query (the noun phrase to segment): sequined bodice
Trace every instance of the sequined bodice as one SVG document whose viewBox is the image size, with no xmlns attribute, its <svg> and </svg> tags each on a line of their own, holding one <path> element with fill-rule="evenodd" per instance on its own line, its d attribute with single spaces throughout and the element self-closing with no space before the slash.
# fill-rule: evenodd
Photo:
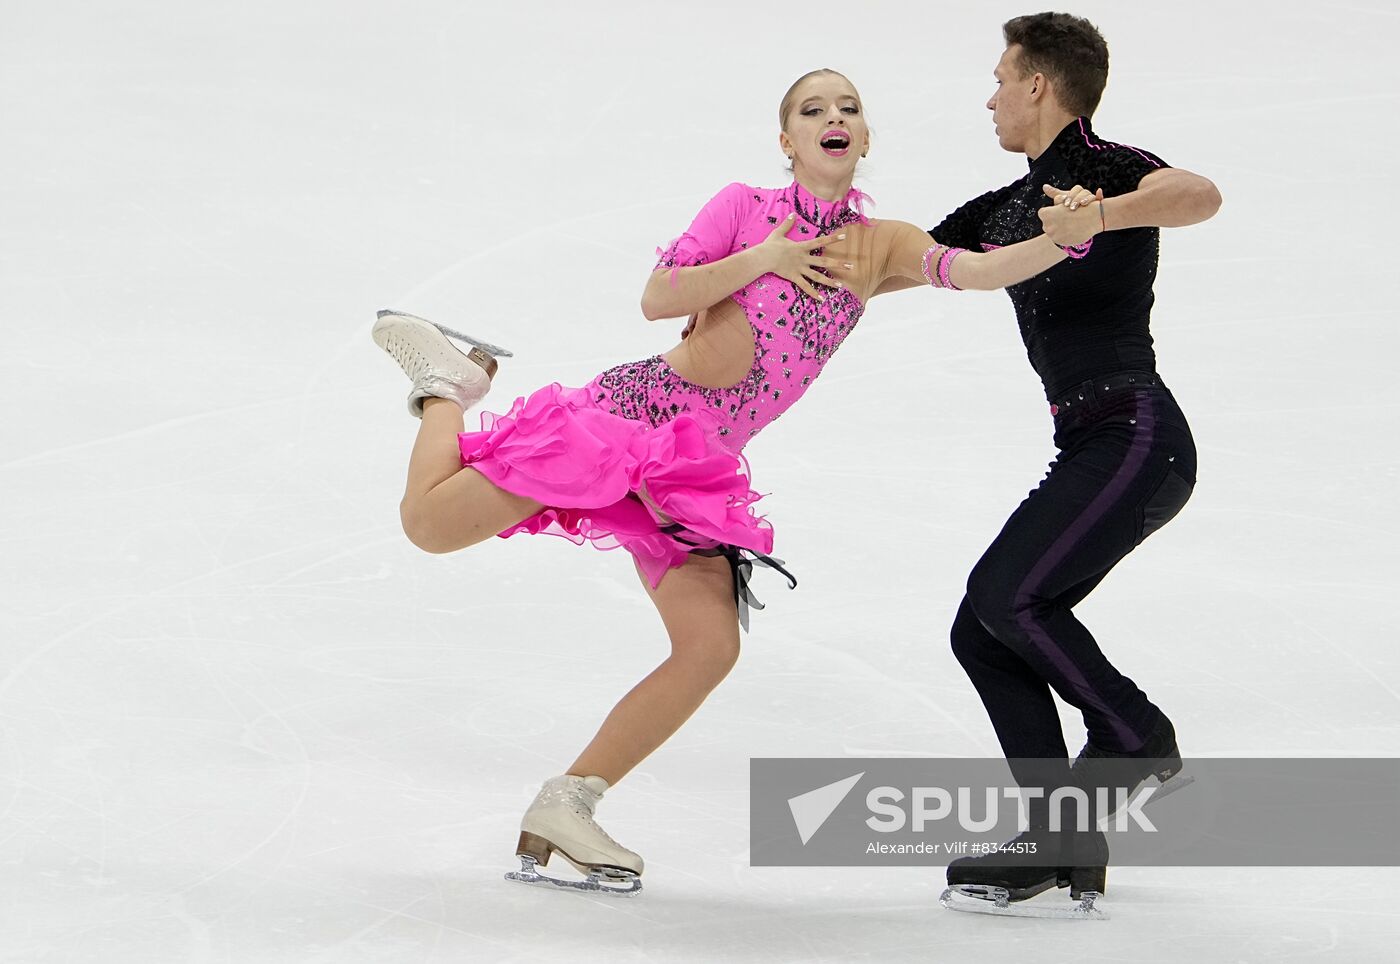
<svg viewBox="0 0 1400 964">
<path fill-rule="evenodd" d="M 659 356 L 615 367 L 594 379 L 595 400 L 621 416 L 658 425 L 683 412 L 706 412 L 715 419 L 717 433 L 728 448 L 736 452 L 802 396 L 859 320 L 865 306 L 848 289 L 830 290 L 820 302 L 781 277 L 770 272 L 739 289 L 730 297 L 743 309 L 754 335 L 753 365 L 738 383 L 724 388 L 706 388 L 683 379 Z M 718 242 L 706 235 L 696 245 L 696 225 L 661 254 L 661 268 L 705 263 L 763 242 L 788 213 L 798 214 L 788 238 L 821 237 L 844 225 L 865 221 L 857 206 L 864 197 L 854 190 L 840 203 L 819 200 L 795 182 L 786 189 L 766 190 L 731 184 L 706 210 L 723 200 L 723 212 L 732 218 L 733 235 Z"/>
</svg>

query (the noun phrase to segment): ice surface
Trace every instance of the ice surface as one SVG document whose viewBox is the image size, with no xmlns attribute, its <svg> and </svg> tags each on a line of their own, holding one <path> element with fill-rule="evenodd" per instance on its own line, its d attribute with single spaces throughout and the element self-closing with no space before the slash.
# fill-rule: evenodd
<svg viewBox="0 0 1400 964">
<path fill-rule="evenodd" d="M 876 137 L 861 180 L 883 215 L 930 225 L 962 200 L 1019 176 L 1025 162 L 998 150 L 985 109 L 1004 18 L 1030 9 L 1006 3 L 415 4 L 299 2 L 7 4 L 0 41 L 0 796 L 0 961 L 479 961 L 1380 960 L 1400 937 L 1393 870 L 1114 869 L 1103 924 L 993 920 L 939 909 L 940 871 L 749 868 L 746 771 L 751 755 L 994 755 L 993 733 L 945 638 L 967 571 L 1051 457 L 1048 419 L 1004 295 L 920 291 L 878 300 L 811 395 L 747 450 L 798 592 L 761 572 L 754 587 L 765 601 L 736 672 L 674 740 L 607 796 L 602 823 L 647 858 L 646 893 L 628 902 L 508 886 L 517 820 L 541 780 L 566 766 L 613 702 L 665 653 L 663 633 L 625 558 L 523 537 L 444 558 L 417 553 L 402 537 L 395 512 L 412 431 L 401 378 L 368 339 L 377 307 L 410 310 L 514 349 L 492 392 L 498 407 L 552 379 L 578 385 L 606 366 L 669 348 L 681 325 L 643 321 L 637 303 L 653 254 L 724 183 L 784 184 L 774 115 L 790 80 L 819 65 L 845 70 L 863 92 Z M 1202 477 L 1190 508 L 1112 576 L 1080 611 L 1121 666 L 1174 716 L 1187 755 L 1395 755 L 1400 752 L 1400 659 L 1393 599 L 1400 572 L 1396 271 L 1387 227 L 1397 143 L 1392 41 L 1400 16 L 1383 4 L 1093 3 L 1073 6 L 1099 23 L 1113 47 L 1113 73 L 1096 128 L 1214 178 L 1226 200 L 1213 222 L 1165 234 L 1154 326 L 1161 367 L 1196 429 Z"/>
</svg>

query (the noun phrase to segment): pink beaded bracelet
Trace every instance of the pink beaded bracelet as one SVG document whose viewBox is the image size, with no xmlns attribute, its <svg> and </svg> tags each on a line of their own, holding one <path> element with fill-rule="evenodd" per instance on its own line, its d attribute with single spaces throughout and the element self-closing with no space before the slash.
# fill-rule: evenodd
<svg viewBox="0 0 1400 964">
<path fill-rule="evenodd" d="M 933 287 L 955 290 L 962 290 L 952 282 L 950 274 L 953 261 L 967 249 L 951 247 L 936 243 L 924 252 L 921 261 L 922 274 Z"/>
<path fill-rule="evenodd" d="M 936 243 L 924 251 L 921 261 L 922 272 L 929 284 L 938 287 L 939 283 L 931 269 L 931 265 L 934 257 L 944 246 L 940 244 Z"/>
<path fill-rule="evenodd" d="M 946 250 L 940 257 L 938 268 L 938 272 L 944 287 L 955 291 L 961 289 L 952 282 L 950 276 L 952 264 L 956 258 L 967 249 L 953 247 Z"/>
<path fill-rule="evenodd" d="M 1091 238 L 1079 245 L 1056 245 L 1065 253 L 1068 258 L 1075 260 L 1084 258 L 1089 253 L 1093 243 L 1093 239 Z"/>
</svg>

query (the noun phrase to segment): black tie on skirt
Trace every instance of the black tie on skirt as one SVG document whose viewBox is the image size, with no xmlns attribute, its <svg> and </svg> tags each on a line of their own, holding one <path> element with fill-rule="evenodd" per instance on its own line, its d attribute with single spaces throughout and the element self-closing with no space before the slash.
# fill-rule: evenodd
<svg viewBox="0 0 1400 964">
<path fill-rule="evenodd" d="M 732 571 L 737 612 L 740 625 L 746 633 L 749 629 L 749 608 L 762 611 L 766 607 L 753 593 L 749 586 L 754 564 L 775 570 L 787 578 L 790 590 L 797 587 L 796 577 L 784 567 L 784 561 L 729 544 L 721 544 L 713 547 L 702 548 L 698 546 L 691 551 L 696 555 L 709 556 L 724 556 L 729 563 Z M 677 522 L 660 529 L 661 531 L 674 537 L 677 541 L 688 544 L 694 544 L 692 539 L 685 537 L 696 535 Z"/>
</svg>

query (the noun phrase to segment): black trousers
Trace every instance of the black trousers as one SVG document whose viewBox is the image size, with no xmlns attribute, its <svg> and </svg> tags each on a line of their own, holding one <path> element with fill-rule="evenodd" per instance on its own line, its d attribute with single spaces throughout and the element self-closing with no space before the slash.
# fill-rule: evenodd
<svg viewBox="0 0 1400 964">
<path fill-rule="evenodd" d="M 1107 389 L 1097 381 L 1080 387 L 1072 404 L 1061 406 L 1055 416 L 1055 444 L 1060 451 L 1044 480 L 1015 511 L 973 570 L 951 631 L 953 650 L 982 698 L 1007 758 L 1067 757 L 1067 750 L 1051 690 L 1082 712 L 1090 741 L 1102 749 L 1130 752 L 1139 748 L 1162 714 L 1137 685 L 1112 665 L 1094 638 L 1072 611 L 1118 562 L 1184 506 L 1196 481 L 1196 453 L 1189 426 L 1169 391 L 1150 375 Z"/>
</svg>

